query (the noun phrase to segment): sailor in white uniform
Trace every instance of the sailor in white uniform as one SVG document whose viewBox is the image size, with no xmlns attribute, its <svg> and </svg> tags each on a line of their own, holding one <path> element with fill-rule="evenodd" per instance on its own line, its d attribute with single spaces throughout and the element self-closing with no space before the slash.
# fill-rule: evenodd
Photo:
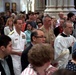
<svg viewBox="0 0 76 75">
<path fill-rule="evenodd" d="M 17 20 L 16 18 L 14 22 L 15 26 L 14 29 L 11 33 L 10 31 L 9 37 L 11 37 L 12 41 L 12 53 L 11 54 L 13 62 L 14 69 L 15 75 L 20 75 L 21 73 L 22 68 L 21 67 L 21 55 L 23 50 L 24 50 L 26 43 L 26 35 L 21 31 L 22 23 L 22 19 L 21 21 L 18 17 Z"/>
</svg>

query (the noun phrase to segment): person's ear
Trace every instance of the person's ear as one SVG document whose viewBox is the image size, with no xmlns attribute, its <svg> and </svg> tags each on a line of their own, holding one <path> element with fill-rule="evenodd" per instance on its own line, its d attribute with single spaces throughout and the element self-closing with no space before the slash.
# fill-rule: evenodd
<svg viewBox="0 0 76 75">
<path fill-rule="evenodd" d="M 32 38 L 34 42 L 36 41 L 36 37 L 34 35 Z"/>
<path fill-rule="evenodd" d="M 5 47 L 3 46 L 1 46 L 1 50 L 4 51 L 5 49 Z"/>
</svg>

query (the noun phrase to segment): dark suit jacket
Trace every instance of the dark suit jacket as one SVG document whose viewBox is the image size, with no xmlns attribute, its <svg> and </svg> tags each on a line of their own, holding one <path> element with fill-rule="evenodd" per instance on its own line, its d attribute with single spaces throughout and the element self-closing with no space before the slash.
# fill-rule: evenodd
<svg viewBox="0 0 76 75">
<path fill-rule="evenodd" d="M 14 72 L 13 68 L 12 59 L 10 55 L 9 55 L 7 59 L 6 60 L 7 63 L 10 71 L 10 75 L 15 75 Z M 2 68 L 1 60 L 0 63 L 0 69 L 1 75 L 6 75 L 3 67 Z"/>
<path fill-rule="evenodd" d="M 28 53 L 32 46 L 33 46 L 30 42 L 30 45 L 22 52 L 21 59 L 22 71 L 27 67 L 29 63 L 28 60 Z"/>
</svg>

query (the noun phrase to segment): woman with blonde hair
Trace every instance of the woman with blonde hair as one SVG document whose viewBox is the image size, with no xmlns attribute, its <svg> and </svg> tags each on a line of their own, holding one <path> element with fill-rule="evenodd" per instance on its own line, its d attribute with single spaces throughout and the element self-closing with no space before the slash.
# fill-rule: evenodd
<svg viewBox="0 0 76 75">
<path fill-rule="evenodd" d="M 7 35 L 13 30 L 13 19 L 12 18 L 8 18 L 6 24 L 6 26 L 4 28 L 4 34 Z"/>
</svg>

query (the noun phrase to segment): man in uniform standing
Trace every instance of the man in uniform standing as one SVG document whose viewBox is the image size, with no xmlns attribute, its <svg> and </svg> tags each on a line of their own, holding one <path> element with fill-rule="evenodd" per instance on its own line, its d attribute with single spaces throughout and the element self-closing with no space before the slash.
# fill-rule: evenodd
<svg viewBox="0 0 76 75">
<path fill-rule="evenodd" d="M 10 32 L 9 36 L 12 40 L 12 53 L 11 54 L 13 62 L 14 69 L 15 75 L 20 75 L 21 73 L 22 68 L 21 67 L 21 60 L 20 62 L 22 51 L 24 50 L 26 42 L 26 38 L 25 34 L 21 31 L 22 25 L 22 21 L 20 17 L 17 17 L 14 21 L 14 26 L 15 24 L 14 30 L 11 32 Z"/>
</svg>

